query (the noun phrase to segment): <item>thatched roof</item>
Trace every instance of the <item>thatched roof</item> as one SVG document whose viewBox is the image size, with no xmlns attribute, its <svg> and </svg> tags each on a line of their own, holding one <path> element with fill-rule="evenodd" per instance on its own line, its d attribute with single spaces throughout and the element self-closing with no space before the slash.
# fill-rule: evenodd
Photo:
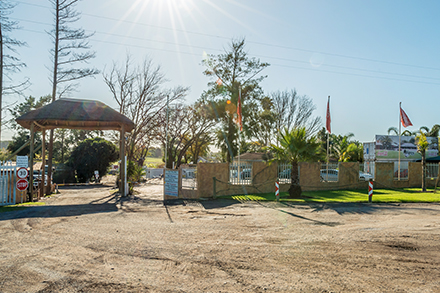
<svg viewBox="0 0 440 293">
<path fill-rule="evenodd" d="M 125 127 L 125 131 L 130 132 L 135 126 L 131 120 L 103 103 L 98 101 L 75 99 L 65 99 L 63 98 L 55 101 L 45 106 L 27 113 L 16 119 L 17 123 L 25 128 L 30 129 L 32 122 L 36 122 L 35 130 L 40 131 L 42 127 L 46 129 L 64 128 L 73 129 L 98 130 L 120 130 L 123 124 Z"/>
</svg>

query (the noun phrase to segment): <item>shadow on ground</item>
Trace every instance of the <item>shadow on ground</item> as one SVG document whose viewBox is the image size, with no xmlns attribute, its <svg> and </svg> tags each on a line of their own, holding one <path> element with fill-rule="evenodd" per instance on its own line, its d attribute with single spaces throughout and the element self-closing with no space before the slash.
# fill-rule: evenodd
<svg viewBox="0 0 440 293">
<path fill-rule="evenodd" d="M 432 209 L 428 207 L 423 207 L 412 205 L 409 203 L 379 203 L 375 204 L 363 203 L 298 203 L 280 202 L 280 204 L 286 206 L 294 208 L 305 207 L 311 208 L 313 212 L 317 212 L 322 211 L 327 209 L 332 210 L 341 215 L 346 214 L 371 214 L 380 212 L 387 211 L 402 213 L 407 213 L 411 211 L 417 210 L 431 213 L 440 214 L 440 211 L 436 209 Z M 438 206 L 438 203 L 432 203 L 430 204 Z"/>
<path fill-rule="evenodd" d="M 104 213 L 114 212 L 118 211 L 117 205 L 120 201 L 120 198 L 115 195 L 110 195 L 90 202 L 85 204 L 59 205 L 51 205 L 29 206 L 24 209 L 13 211 L 0 213 L 0 221 L 24 218 L 44 218 L 67 217 L 89 214 Z"/>
</svg>

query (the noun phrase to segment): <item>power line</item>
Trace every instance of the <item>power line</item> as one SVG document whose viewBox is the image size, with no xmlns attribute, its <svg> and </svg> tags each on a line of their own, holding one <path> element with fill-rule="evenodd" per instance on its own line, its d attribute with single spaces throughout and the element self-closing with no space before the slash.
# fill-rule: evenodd
<svg viewBox="0 0 440 293">
<path fill-rule="evenodd" d="M 352 73 L 347 73 L 327 70 L 292 66 L 284 64 L 271 64 L 271 66 L 298 69 L 319 72 L 323 72 L 342 75 L 364 77 L 397 81 L 427 84 L 440 85 L 439 83 L 424 81 L 419 81 L 380 76 L 375 76 Z M 150 46 L 130 44 L 104 40 L 99 40 L 92 37 L 90 41 L 109 44 L 152 50 L 162 51 L 187 55 L 200 56 L 200 54 L 190 52 L 171 50 L 173 49 L 155 48 Z M 422 79 L 427 79 L 440 81 L 440 79 L 430 77 L 386 72 L 350 67 L 324 64 L 322 66 L 341 69 L 345 69 L 366 72 L 383 74 Z M 171 42 L 151 40 L 135 37 L 125 36 L 116 34 L 97 32 L 99 34 L 110 36 L 114 36 L 146 41 L 176 45 L 200 49 L 206 49 L 206 48 L 197 46 L 181 44 Z M 254 55 L 263 58 L 285 61 L 306 64 L 310 64 L 309 62 L 305 61 L 284 58 L 259 55 Z M 24 31 L 42 34 L 46 34 L 45 32 L 37 31 L 36 30 L 22 29 Z M 46 23 L 31 21 L 28 22 L 49 25 Z M 219 51 L 218 49 L 209 49 Z"/>
<path fill-rule="evenodd" d="M 411 80 L 394 78 L 390 77 L 382 77 L 367 75 L 352 73 L 346 73 L 333 71 L 317 69 L 312 68 L 308 68 L 292 66 L 281 64 L 272 64 L 273 66 L 291 68 L 305 70 L 319 72 L 323 72 L 342 75 L 353 76 L 364 77 L 378 79 L 407 82 L 416 83 L 427 84 L 436 85 L 440 85 L 440 83 L 428 82 Z"/>
<path fill-rule="evenodd" d="M 253 41 L 248 40 L 247 43 L 270 47 L 290 50 L 311 53 L 317 53 L 325 55 L 356 60 L 366 61 L 370 62 L 401 66 L 408 67 L 431 70 L 440 71 L 440 68 L 426 66 L 420 65 L 410 64 L 388 61 L 347 55 L 307 49 L 286 46 Z M 154 28 L 180 32 L 190 34 L 221 39 L 230 40 L 230 37 L 226 37 L 222 36 L 190 31 L 181 29 L 160 26 L 136 22 L 127 20 L 123 20 L 109 17 L 86 13 L 81 13 L 82 15 L 94 18 L 102 19 L 126 23 L 135 25 L 140 26 L 152 27 Z M 34 4 L 28 3 L 21 1 L 16 2 L 23 4 L 47 9 L 51 9 L 50 7 L 43 5 Z"/>
</svg>

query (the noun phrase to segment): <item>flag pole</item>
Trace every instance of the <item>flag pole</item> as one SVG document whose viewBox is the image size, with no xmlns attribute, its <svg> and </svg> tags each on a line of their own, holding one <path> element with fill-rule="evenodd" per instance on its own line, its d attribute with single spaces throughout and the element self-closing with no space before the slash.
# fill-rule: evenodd
<svg viewBox="0 0 440 293">
<path fill-rule="evenodd" d="M 329 132 L 327 132 L 327 165 L 326 169 L 327 177 L 327 182 L 328 180 L 328 175 L 329 159 Z"/>
<path fill-rule="evenodd" d="M 327 156 L 326 173 L 326 181 L 328 181 L 328 177 L 329 159 L 329 143 L 330 125 L 330 113 L 329 106 L 330 96 L 328 96 L 327 113 L 326 119 L 327 137 Z"/>
<path fill-rule="evenodd" d="M 400 164 L 401 148 L 401 102 L 399 102 L 399 143 L 398 160 L 398 179 L 400 182 Z"/>
<path fill-rule="evenodd" d="M 237 166 L 239 181 L 239 185 L 240 183 L 240 149 L 240 140 L 241 128 L 239 123 L 238 127 L 239 128 L 238 141 L 238 168 Z M 239 85 L 239 95 L 238 99 L 241 99 L 241 85 Z M 237 107 L 241 107 L 241 103 L 240 101 L 240 105 L 237 101 Z M 240 111 L 240 116 L 241 114 L 241 109 L 237 109 L 237 111 Z M 240 119 L 238 116 L 237 119 Z"/>
</svg>

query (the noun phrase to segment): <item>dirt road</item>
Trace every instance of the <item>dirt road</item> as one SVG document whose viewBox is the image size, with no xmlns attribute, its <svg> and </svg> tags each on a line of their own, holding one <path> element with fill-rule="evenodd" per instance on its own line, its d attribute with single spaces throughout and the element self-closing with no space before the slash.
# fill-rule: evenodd
<svg viewBox="0 0 440 293">
<path fill-rule="evenodd" d="M 46 200 L 46 205 L 0 214 L 0 292 L 440 292 L 440 204 L 293 204 L 223 201 L 182 201 L 164 206 L 162 199 L 162 186 L 139 186 L 137 196 L 122 200 L 114 195 L 113 187 L 82 187 L 62 188 L 60 194 Z"/>
</svg>

